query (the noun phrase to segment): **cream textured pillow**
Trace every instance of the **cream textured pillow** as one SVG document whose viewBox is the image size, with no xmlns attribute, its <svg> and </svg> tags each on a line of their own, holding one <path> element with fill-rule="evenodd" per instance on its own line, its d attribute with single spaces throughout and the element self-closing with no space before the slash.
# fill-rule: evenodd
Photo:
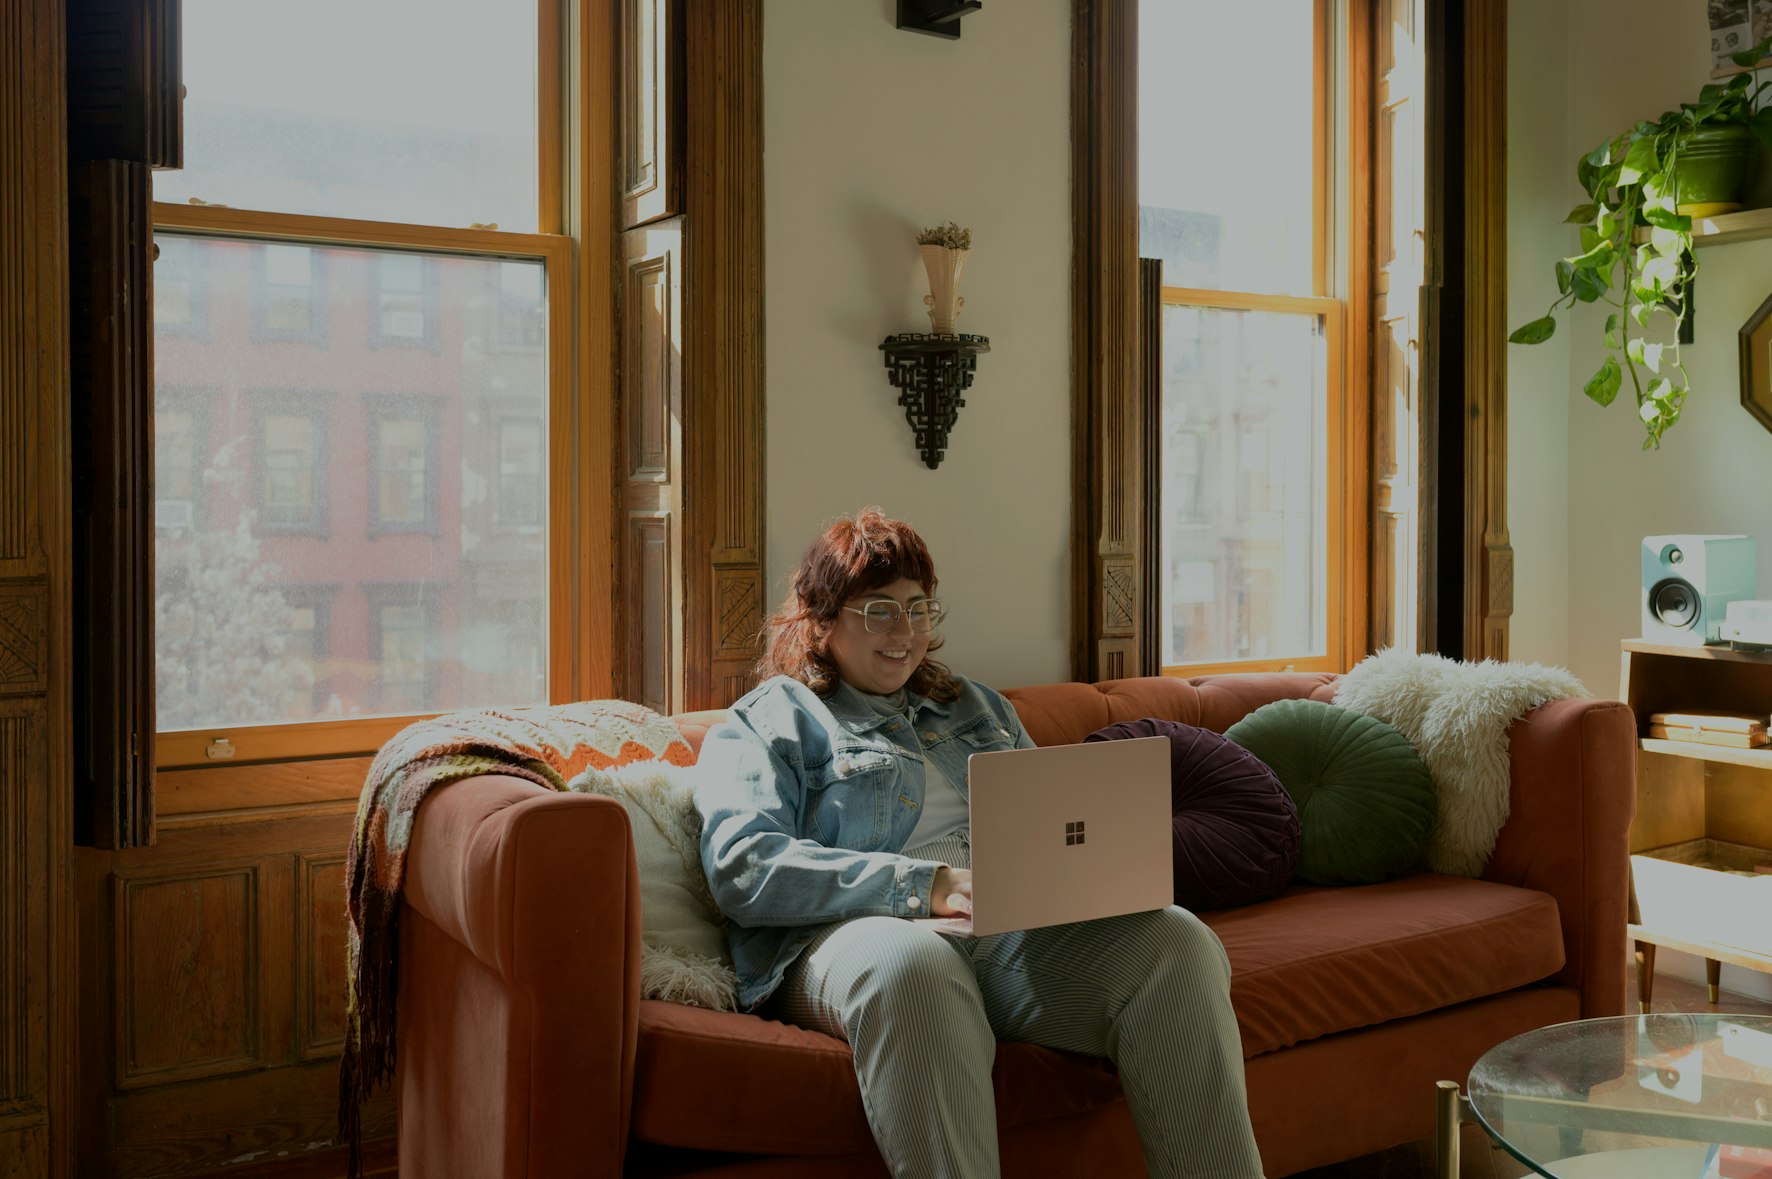
<svg viewBox="0 0 1772 1179">
<path fill-rule="evenodd" d="M 720 1010 L 736 1009 L 736 981 L 722 918 L 709 889 L 699 861 L 700 817 L 693 804 L 687 769 L 664 762 L 645 761 L 601 771 L 587 770 L 567 783 L 568 790 L 604 795 L 618 800 L 628 812 L 635 846 L 641 896 L 642 922 L 641 996 Z"/>
</svg>

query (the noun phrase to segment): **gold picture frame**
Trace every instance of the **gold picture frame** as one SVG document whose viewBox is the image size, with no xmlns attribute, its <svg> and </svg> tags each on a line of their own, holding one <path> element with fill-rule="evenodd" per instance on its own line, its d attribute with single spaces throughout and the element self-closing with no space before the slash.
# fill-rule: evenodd
<svg viewBox="0 0 1772 1179">
<path fill-rule="evenodd" d="M 1772 431 L 1772 296 L 1769 296 L 1754 312 L 1739 331 L 1741 403 L 1767 431 Z"/>
</svg>

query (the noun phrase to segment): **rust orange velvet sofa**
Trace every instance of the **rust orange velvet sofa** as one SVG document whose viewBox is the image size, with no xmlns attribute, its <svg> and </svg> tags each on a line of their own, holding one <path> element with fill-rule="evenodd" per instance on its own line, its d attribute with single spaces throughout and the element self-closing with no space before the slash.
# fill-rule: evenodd
<svg viewBox="0 0 1772 1179">
<path fill-rule="evenodd" d="M 439 1177 L 710 1176 L 878 1177 L 887 1174 L 873 1147 L 844 1042 L 759 1017 L 639 999 L 639 895 L 626 811 L 608 798 L 547 792 L 519 779 L 487 775 L 437 789 L 418 810 L 401 921 L 397 1069 L 402 1173 Z M 1634 804 L 1635 725 L 1618 702 L 1569 700 L 1540 706 L 1511 725 L 1511 814 L 1481 880 L 1417 874 L 1383 884 L 1343 888 L 1294 887 L 1264 904 L 1203 915 L 1228 947 L 1253 1120 L 1267 1174 L 1275 1178 L 1432 1135 L 1435 1080 L 1461 1079 L 1484 1050 L 1521 1030 L 1581 1017 L 1622 1014 L 1625 1005 L 1627 830 Z M 1004 1169 L 1007 1176 L 1138 1176 L 1144 1173 L 1129 1112 L 1108 1065 L 1028 1045 L 1002 1043 L 994 1068 Z M 1037 744 L 1073 743 L 1105 724 L 1153 715 L 1219 730 L 1276 698 L 1333 698 L 1331 675 L 1275 674 L 1044 685 L 1007 692 Z M 719 713 L 676 718 L 694 746 Z"/>
</svg>

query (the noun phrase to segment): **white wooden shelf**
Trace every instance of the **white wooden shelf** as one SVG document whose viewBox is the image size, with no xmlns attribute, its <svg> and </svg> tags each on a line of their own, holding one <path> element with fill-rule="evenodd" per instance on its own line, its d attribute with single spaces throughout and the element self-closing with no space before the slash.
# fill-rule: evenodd
<svg viewBox="0 0 1772 1179">
<path fill-rule="evenodd" d="M 1692 231 L 1695 246 L 1707 246 L 1772 237 L 1772 208 L 1758 208 L 1706 218 L 1694 218 Z"/>
<path fill-rule="evenodd" d="M 1641 749 L 1648 752 L 1712 762 L 1744 766 L 1751 768 L 1772 770 L 1772 747 L 1753 749 L 1711 745 L 1695 742 L 1656 738 L 1643 738 L 1640 742 Z M 1768 782 L 1768 789 L 1772 792 L 1772 782 Z"/>
</svg>

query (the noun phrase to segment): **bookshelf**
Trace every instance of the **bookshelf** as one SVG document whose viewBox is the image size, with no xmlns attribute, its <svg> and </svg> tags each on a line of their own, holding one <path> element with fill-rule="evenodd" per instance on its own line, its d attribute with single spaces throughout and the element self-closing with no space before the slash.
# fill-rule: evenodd
<svg viewBox="0 0 1772 1179">
<path fill-rule="evenodd" d="M 1772 875 L 1757 870 L 1772 865 L 1772 748 L 1742 749 L 1647 737 L 1650 716 L 1655 712 L 1716 710 L 1772 714 L 1772 654 L 1740 652 L 1723 647 L 1683 646 L 1632 638 L 1622 643 L 1620 696 L 1635 714 L 1639 735 L 1637 812 L 1630 831 L 1632 874 L 1629 936 L 1637 947 L 1640 1000 L 1647 1011 L 1652 989 L 1656 946 L 1705 957 L 1712 1002 L 1716 997 L 1722 964 L 1772 973 Z M 1768 215 L 1765 236 L 1772 236 L 1772 210 L 1754 210 Z"/>
</svg>

